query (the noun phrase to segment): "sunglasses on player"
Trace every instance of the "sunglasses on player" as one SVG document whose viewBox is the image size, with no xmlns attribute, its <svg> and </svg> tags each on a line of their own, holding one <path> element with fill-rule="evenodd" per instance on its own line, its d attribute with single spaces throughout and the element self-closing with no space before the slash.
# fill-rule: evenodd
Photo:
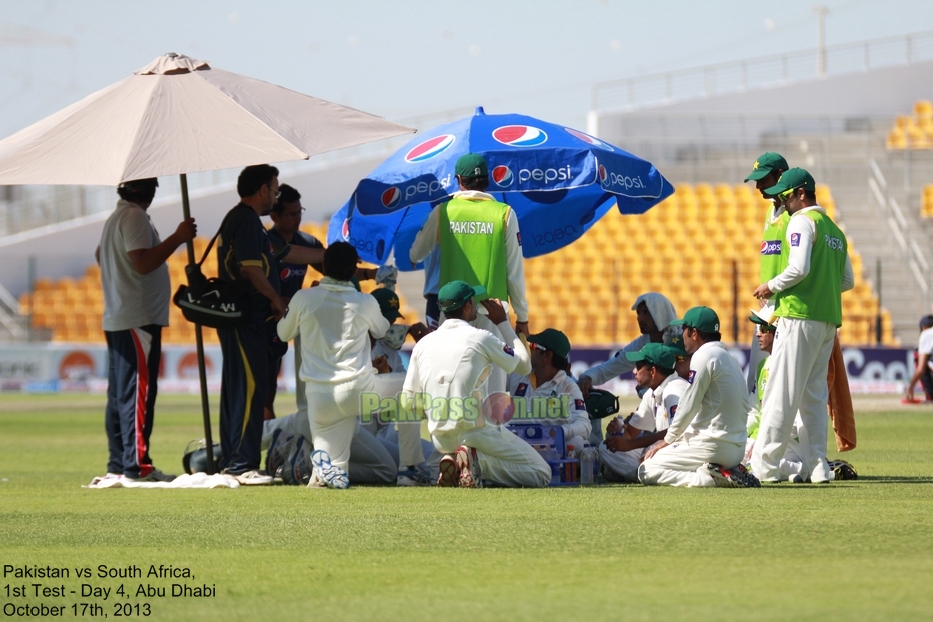
<svg viewBox="0 0 933 622">
<path fill-rule="evenodd" d="M 782 201 L 786 201 L 799 187 L 795 187 L 797 188 L 792 188 L 782 192 L 777 195 Z"/>
</svg>

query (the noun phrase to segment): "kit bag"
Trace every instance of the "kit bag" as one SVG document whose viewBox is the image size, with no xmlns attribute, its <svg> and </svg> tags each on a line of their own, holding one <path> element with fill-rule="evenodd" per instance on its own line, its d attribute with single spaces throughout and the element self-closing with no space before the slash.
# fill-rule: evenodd
<svg viewBox="0 0 933 622">
<path fill-rule="evenodd" d="M 227 329 L 243 325 L 250 321 L 250 295 L 251 285 L 246 280 L 226 281 L 215 278 L 206 278 L 202 272 L 201 267 L 211 250 L 220 233 L 220 228 L 212 239 L 198 263 L 187 265 L 185 269 L 189 285 L 180 285 L 173 297 L 174 304 L 180 308 L 184 316 L 188 321 L 208 327 Z"/>
</svg>

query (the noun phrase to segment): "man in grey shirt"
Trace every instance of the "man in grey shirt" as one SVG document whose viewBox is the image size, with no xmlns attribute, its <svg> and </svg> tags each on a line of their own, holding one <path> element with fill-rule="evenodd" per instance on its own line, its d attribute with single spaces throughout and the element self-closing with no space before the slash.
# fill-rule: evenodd
<svg viewBox="0 0 933 622">
<path fill-rule="evenodd" d="M 146 211 L 154 197 L 159 182 L 154 178 L 124 182 L 117 189 L 120 199 L 114 212 L 105 223 L 96 257 L 100 265 L 104 302 L 103 326 L 108 346 L 108 395 L 105 420 L 109 449 L 109 457 L 106 477 L 123 477 L 138 481 L 169 481 L 173 478 L 154 468 L 149 453 L 149 440 L 152 429 L 161 353 L 161 328 L 168 325 L 171 286 L 166 260 L 180 245 L 193 239 L 197 233 L 194 218 L 183 221 L 165 241 L 161 240 Z"/>
</svg>

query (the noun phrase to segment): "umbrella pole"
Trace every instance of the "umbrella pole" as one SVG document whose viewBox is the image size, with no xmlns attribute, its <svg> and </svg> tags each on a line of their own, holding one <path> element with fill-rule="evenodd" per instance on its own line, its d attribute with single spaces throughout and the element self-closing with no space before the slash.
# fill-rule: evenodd
<svg viewBox="0 0 933 622">
<path fill-rule="evenodd" d="M 206 444 L 207 472 L 210 476 L 216 472 L 214 460 L 211 424 L 207 388 L 205 359 L 203 342 L 202 325 L 195 323 L 195 329 L 199 379 L 204 430 L 204 436 Z M 180 180 L 182 199 L 183 215 L 186 220 L 190 218 L 190 209 L 186 174 L 180 174 Z M 193 241 L 188 241 L 186 245 L 189 265 L 194 265 L 196 261 Z"/>
</svg>

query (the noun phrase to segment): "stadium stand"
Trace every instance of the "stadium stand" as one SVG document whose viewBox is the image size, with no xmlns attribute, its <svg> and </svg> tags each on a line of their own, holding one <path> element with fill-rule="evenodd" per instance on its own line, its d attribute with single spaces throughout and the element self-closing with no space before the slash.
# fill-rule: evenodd
<svg viewBox="0 0 933 622">
<path fill-rule="evenodd" d="M 532 327 L 557 326 L 566 332 L 575 345 L 592 346 L 623 342 L 639 334 L 635 318 L 629 307 L 639 294 L 655 290 L 668 296 L 680 312 L 698 304 L 715 308 L 724 322 L 722 333 L 725 341 L 733 341 L 733 288 L 737 284 L 739 344 L 751 341 L 753 327 L 746 320 L 749 309 L 757 303 L 750 294 L 758 284 L 759 243 L 762 221 L 767 205 L 748 185 L 702 184 L 679 184 L 674 195 L 642 216 L 623 216 L 613 209 L 587 233 L 584 240 L 555 253 L 525 261 Z M 850 345 L 874 343 L 874 323 L 878 308 L 877 298 L 866 281 L 860 255 L 852 248 L 851 255 L 856 277 L 856 289 L 843 295 L 844 325 L 840 332 L 842 342 Z M 834 216 L 835 205 L 829 188 L 822 184 L 817 189 L 818 201 Z M 883 309 L 883 344 L 895 345 L 889 312 Z"/>
<path fill-rule="evenodd" d="M 674 195 L 644 215 L 624 216 L 612 209 L 582 240 L 553 254 L 525 261 L 531 325 L 538 328 L 553 326 L 563 329 L 576 346 L 608 345 L 628 340 L 639 334 L 634 314 L 630 309 L 633 300 L 641 293 L 658 290 L 668 296 L 679 311 L 701 304 L 715 308 L 724 322 L 722 333 L 725 341 L 732 342 L 734 290 L 737 286 L 738 343 L 750 343 L 753 327 L 746 319 L 750 307 L 757 303 L 750 294 L 758 284 L 759 243 L 762 220 L 768 204 L 748 185 L 679 184 Z M 102 342 L 101 317 L 103 302 L 97 265 L 91 265 L 81 279 L 37 280 L 34 295 L 24 294 L 19 298 L 21 313 L 33 312 L 33 326 L 52 329 L 53 341 Z M 856 278 L 855 290 L 843 295 L 844 323 L 839 335 L 846 345 L 873 343 L 878 301 L 864 277 L 861 257 L 853 247 L 851 256 Z M 170 313 L 170 325 L 163 333 L 163 343 L 191 343 L 194 339 L 193 327 L 173 304 Z M 185 282 L 186 253 L 182 250 L 170 257 L 169 268 L 173 286 Z M 817 189 L 818 201 L 834 217 L 836 208 L 829 187 L 820 184 Z M 883 344 L 896 345 L 889 312 L 883 310 Z M 320 239 L 326 239 L 326 223 L 305 224 L 301 229 Z M 411 307 L 399 291 L 403 314 L 410 323 L 423 313 Z M 204 266 L 206 276 L 216 276 L 216 261 L 209 257 Z M 195 242 L 195 255 L 200 258 L 208 241 L 199 237 Z M 215 330 L 204 331 L 206 343 L 218 343 Z M 366 293 L 375 287 L 372 281 L 362 281 L 361 286 Z"/>
<path fill-rule="evenodd" d="M 895 118 L 894 125 L 888 133 L 886 141 L 886 145 L 889 150 L 919 149 L 933 149 L 933 103 L 927 100 L 919 100 L 914 103 L 912 115 L 900 115 Z"/>
</svg>

